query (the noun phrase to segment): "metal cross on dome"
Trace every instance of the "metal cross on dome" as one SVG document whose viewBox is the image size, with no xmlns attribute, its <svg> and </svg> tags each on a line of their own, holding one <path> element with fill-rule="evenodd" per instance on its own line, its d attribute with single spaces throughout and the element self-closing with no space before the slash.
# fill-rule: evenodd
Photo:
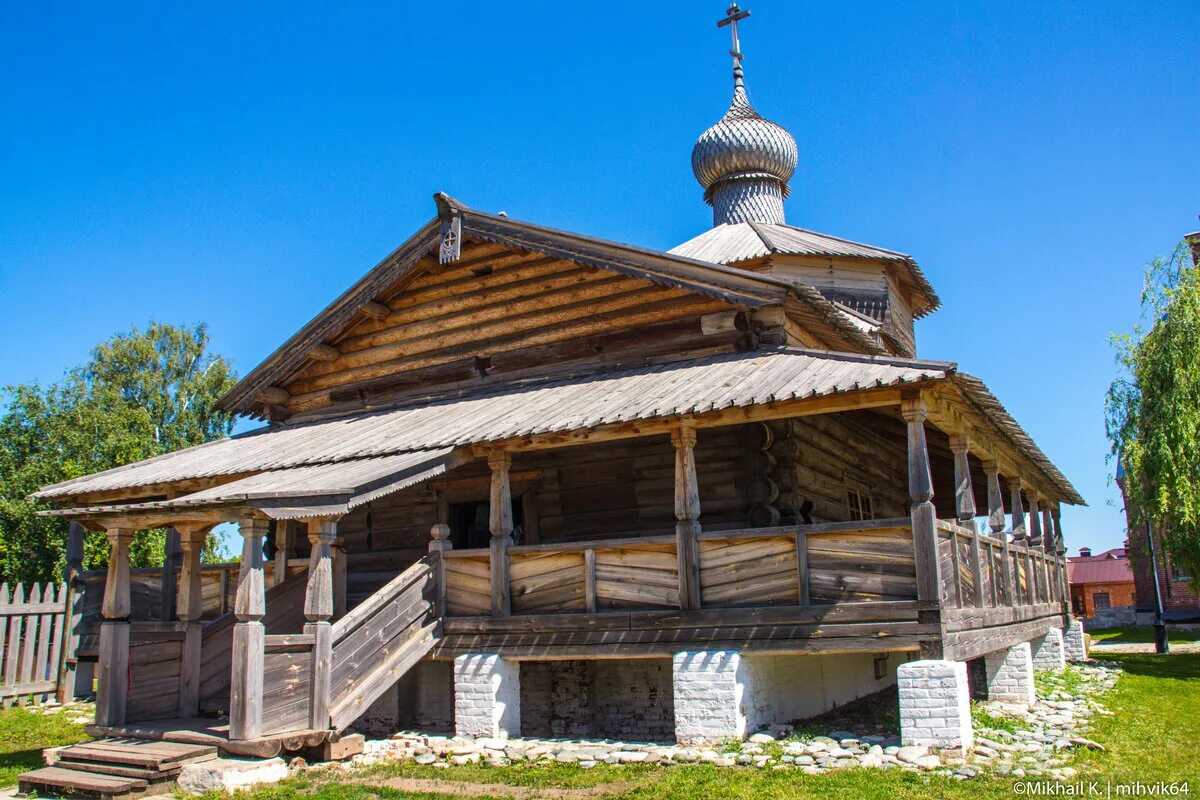
<svg viewBox="0 0 1200 800">
<path fill-rule="evenodd" d="M 735 69 L 741 67 L 742 56 L 738 34 L 738 22 L 747 18 L 752 14 L 749 10 L 741 10 L 736 3 L 731 3 L 724 18 L 718 21 L 717 28 L 731 26 L 732 44 L 730 54 L 734 60 Z"/>
</svg>

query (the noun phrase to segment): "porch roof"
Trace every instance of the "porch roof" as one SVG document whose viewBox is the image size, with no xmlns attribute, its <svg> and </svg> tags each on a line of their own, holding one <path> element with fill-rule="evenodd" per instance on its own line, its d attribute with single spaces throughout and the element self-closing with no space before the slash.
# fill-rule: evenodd
<svg viewBox="0 0 1200 800">
<path fill-rule="evenodd" d="M 170 503 L 218 503 L 239 493 L 303 488 L 311 479 L 319 489 L 347 478 L 341 470 L 298 470 L 406 454 L 416 457 L 421 453 L 549 434 L 566 434 L 600 426 L 700 414 L 734 408 L 954 379 L 957 371 L 952 363 L 876 357 L 783 347 L 753 352 L 728 354 L 622 370 L 565 377 L 529 385 L 510 386 L 475 395 L 426 398 L 401 406 L 324 420 L 273 426 L 46 487 L 33 497 L 58 501 L 105 493 L 111 501 L 152 497 L 160 486 Z M 1007 432 L 1016 450 L 1038 466 L 1069 502 L 1082 502 L 1073 488 L 977 380 L 958 384 L 997 428 Z M 170 501 L 169 485 L 192 481 L 199 492 Z M 238 480 L 215 487 L 203 485 L 223 478 Z M 364 463 L 355 466 L 369 476 L 374 466 Z"/>
</svg>

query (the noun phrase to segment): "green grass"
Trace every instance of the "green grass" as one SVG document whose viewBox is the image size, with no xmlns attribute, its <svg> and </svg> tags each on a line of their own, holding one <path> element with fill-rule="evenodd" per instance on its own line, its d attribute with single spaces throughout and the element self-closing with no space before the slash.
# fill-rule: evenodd
<svg viewBox="0 0 1200 800">
<path fill-rule="evenodd" d="M 1021 719 L 1010 716 L 1001 716 L 990 713 L 982 703 L 973 702 L 971 708 L 972 722 L 975 729 L 987 728 L 1007 731 L 1012 733 L 1018 730 L 1028 730 L 1033 726 Z"/>
<path fill-rule="evenodd" d="M 1079 692 L 1085 684 L 1082 674 L 1076 667 L 1069 665 L 1062 672 L 1044 671 L 1039 671 L 1034 674 L 1035 693 L 1040 697 L 1045 697 L 1054 692 L 1063 691 L 1073 695 Z"/>
<path fill-rule="evenodd" d="M 18 706 L 0 712 L 0 787 L 15 786 L 18 774 L 42 766 L 41 752 L 43 748 L 75 743 L 88 738 L 81 725 L 70 722 L 69 718 L 78 714 L 77 710 L 46 715 L 42 715 Z"/>
<path fill-rule="evenodd" d="M 1091 630 L 1087 632 L 1095 641 L 1108 642 L 1116 644 L 1138 644 L 1154 642 L 1154 630 L 1152 626 L 1125 626 Z M 1168 625 L 1168 642 L 1177 644 L 1200 641 L 1200 632 L 1175 630 Z"/>
</svg>

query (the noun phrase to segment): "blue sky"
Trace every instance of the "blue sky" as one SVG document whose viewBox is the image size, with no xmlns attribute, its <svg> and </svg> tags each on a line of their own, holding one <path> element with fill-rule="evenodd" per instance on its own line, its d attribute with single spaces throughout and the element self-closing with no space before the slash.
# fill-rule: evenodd
<svg viewBox="0 0 1200 800">
<path fill-rule="evenodd" d="M 20 3 L 0 4 L 0 362 L 0 383 L 55 380 L 102 338 L 149 320 L 209 323 L 215 348 L 245 372 L 435 213 L 430 194 L 441 189 L 481 209 L 646 246 L 669 248 L 708 227 L 710 214 L 690 173 L 689 153 L 696 136 L 725 110 L 730 92 L 727 33 L 715 29 L 722 2 L 453 4 L 177 3 Z M 951 360 L 986 381 L 1092 504 L 1063 514 L 1068 546 L 1115 547 L 1125 535 L 1106 463 L 1101 399 L 1114 370 L 1109 335 L 1135 323 L 1143 265 L 1200 225 L 1200 67 L 1194 54 L 1200 22 L 1195 3 L 806 3 L 754 0 L 742 34 L 750 98 L 763 114 L 787 127 L 799 142 L 800 162 L 787 210 L 790 223 L 913 253 L 946 305 L 917 326 L 920 355 Z"/>
</svg>

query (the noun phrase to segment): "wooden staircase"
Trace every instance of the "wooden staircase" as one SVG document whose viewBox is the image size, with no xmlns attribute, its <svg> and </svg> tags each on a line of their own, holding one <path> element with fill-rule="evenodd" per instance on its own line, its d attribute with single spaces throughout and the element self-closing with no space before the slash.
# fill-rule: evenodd
<svg viewBox="0 0 1200 800">
<path fill-rule="evenodd" d="M 331 693 L 329 708 L 332 728 L 340 732 L 353 723 L 372 703 L 429 652 L 439 637 L 442 612 L 439 555 L 432 552 L 386 584 L 334 624 L 332 634 L 333 643 L 330 675 Z"/>
<path fill-rule="evenodd" d="M 54 753 L 53 763 L 46 767 L 21 774 L 18 779 L 20 792 L 40 796 L 56 796 L 98 798 L 102 800 L 114 800 L 168 793 L 174 788 L 176 778 L 184 765 L 215 759 L 219 751 L 216 747 L 127 738 L 111 738 L 88 742 L 64 748 Z"/>
</svg>

